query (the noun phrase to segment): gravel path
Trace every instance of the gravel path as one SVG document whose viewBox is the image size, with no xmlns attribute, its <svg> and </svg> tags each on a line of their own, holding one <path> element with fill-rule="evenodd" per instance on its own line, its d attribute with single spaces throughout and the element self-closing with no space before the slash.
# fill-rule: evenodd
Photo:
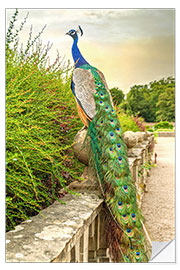
<svg viewBox="0 0 180 270">
<path fill-rule="evenodd" d="M 145 219 L 145 223 L 150 235 L 152 241 L 168 241 L 174 239 L 175 235 L 175 181 L 174 177 L 175 173 L 175 138 L 171 137 L 158 137 L 155 147 L 154 153 L 157 153 L 157 167 L 151 169 L 151 176 L 147 180 L 147 188 L 148 192 L 144 196 L 142 206 L 142 212 Z M 153 159 L 154 162 L 154 156 Z"/>
</svg>

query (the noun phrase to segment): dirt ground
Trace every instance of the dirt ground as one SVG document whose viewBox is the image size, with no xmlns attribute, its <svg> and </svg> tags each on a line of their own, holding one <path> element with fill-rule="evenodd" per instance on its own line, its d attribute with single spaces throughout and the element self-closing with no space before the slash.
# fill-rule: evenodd
<svg viewBox="0 0 180 270">
<path fill-rule="evenodd" d="M 150 235 L 152 241 L 167 241 L 171 240 L 175 238 L 175 137 L 158 137 L 155 147 L 154 153 L 157 153 L 157 167 L 151 169 L 151 176 L 147 180 L 147 188 L 148 192 L 144 196 L 142 206 L 142 212 L 144 216 L 146 226 Z M 154 155 L 153 157 L 153 163 L 154 161 Z"/>
</svg>

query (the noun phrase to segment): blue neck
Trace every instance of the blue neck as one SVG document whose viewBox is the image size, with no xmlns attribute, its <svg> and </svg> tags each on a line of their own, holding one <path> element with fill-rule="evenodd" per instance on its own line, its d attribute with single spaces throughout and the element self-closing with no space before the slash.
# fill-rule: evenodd
<svg viewBox="0 0 180 270">
<path fill-rule="evenodd" d="M 89 64 L 84 58 L 79 50 L 78 45 L 77 47 L 78 38 L 76 38 L 73 43 L 72 50 L 72 55 L 74 60 L 75 66 L 75 68 L 80 67 L 80 66 L 85 64 Z"/>
</svg>

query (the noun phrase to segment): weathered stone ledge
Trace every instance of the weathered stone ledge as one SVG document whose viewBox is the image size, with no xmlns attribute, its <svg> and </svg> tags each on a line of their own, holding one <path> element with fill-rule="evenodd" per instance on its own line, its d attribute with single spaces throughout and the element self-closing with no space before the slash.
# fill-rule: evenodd
<svg viewBox="0 0 180 270">
<path fill-rule="evenodd" d="M 41 211 L 38 215 L 33 217 L 17 226 L 15 230 L 11 231 L 6 234 L 6 258 L 7 262 L 109 262 L 108 249 L 105 236 L 104 211 L 102 195 L 99 189 L 97 180 L 93 172 L 90 167 L 86 167 L 83 176 L 85 180 L 81 182 L 73 182 L 69 187 L 71 190 L 78 191 L 80 195 L 74 195 L 68 194 L 61 200 L 67 204 L 56 203 Z M 151 134 L 137 134 L 136 144 L 132 144 L 128 149 L 128 158 L 133 180 L 137 189 L 137 202 L 140 208 L 144 192 L 147 192 L 146 185 L 147 178 L 151 171 L 146 166 L 151 160 L 154 143 L 154 136 Z M 148 240 L 151 246 L 151 241 L 144 225 L 143 225 Z"/>
<path fill-rule="evenodd" d="M 62 200 L 67 204 L 61 204 L 60 202 L 56 202 L 47 208 L 41 211 L 41 213 L 24 222 L 17 226 L 15 230 L 11 231 L 6 234 L 6 262 L 47 262 L 58 261 L 66 261 L 68 254 L 89 228 L 90 225 L 99 213 L 102 207 L 103 200 L 96 195 L 84 193 L 84 194 L 75 195 L 67 194 Z M 87 261 L 87 254 L 86 258 L 82 258 L 82 261 Z"/>
</svg>

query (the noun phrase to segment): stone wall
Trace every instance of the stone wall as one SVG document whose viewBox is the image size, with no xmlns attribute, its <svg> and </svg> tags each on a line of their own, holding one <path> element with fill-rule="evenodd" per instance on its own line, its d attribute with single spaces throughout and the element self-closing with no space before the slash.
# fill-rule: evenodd
<svg viewBox="0 0 180 270">
<path fill-rule="evenodd" d="M 108 252 L 108 247 L 106 241 L 106 225 L 105 225 L 103 200 L 101 197 L 101 193 L 98 188 L 98 184 L 92 170 L 87 166 L 82 176 L 85 180 L 81 182 L 77 181 L 72 183 L 69 187 L 72 191 L 77 191 L 78 195 L 67 194 L 62 199 L 63 203 L 56 202 L 47 208 L 43 210 L 37 215 L 22 223 L 13 230 L 6 234 L 6 261 L 9 262 L 107 262 L 111 261 Z M 146 187 L 146 182 L 147 178 L 150 173 L 150 169 L 146 165 L 150 162 L 154 146 L 154 137 L 151 133 L 125 132 L 123 136 L 128 148 L 128 157 L 133 179 L 137 188 L 137 201 L 140 207 L 144 192 L 147 192 Z M 86 130 L 82 129 L 76 137 L 75 153 L 78 158 L 86 164 L 88 163 L 88 156 L 85 152 L 86 145 L 82 150 L 83 140 Z M 147 232 L 144 223 L 143 225 L 145 233 L 150 246 L 151 246 L 151 241 Z"/>
<path fill-rule="evenodd" d="M 11 231 L 6 234 L 6 262 L 69 262 L 73 261 L 84 262 L 88 262 L 88 238 L 92 236 L 92 232 L 90 232 L 90 226 L 92 229 L 92 224 L 102 209 L 102 204 L 103 200 L 98 198 L 98 195 L 83 193 L 80 196 L 68 194 L 63 198 L 64 205 L 59 202 L 56 202 L 47 208 L 41 211 L 41 213 L 24 222 L 17 226 L 15 230 Z"/>
<path fill-rule="evenodd" d="M 131 171 L 137 190 L 137 200 L 140 207 L 141 205 L 142 197 L 144 192 L 147 192 L 146 185 L 147 176 L 149 176 L 150 172 L 150 168 L 149 164 L 151 163 L 151 157 L 153 152 L 154 146 L 154 137 L 153 133 L 149 132 L 136 132 L 128 131 L 123 134 L 123 139 L 127 146 L 128 156 L 129 163 Z M 87 130 L 86 128 L 82 128 L 77 134 L 75 138 L 73 147 L 75 156 L 83 163 L 86 165 L 89 163 L 88 151 L 89 145 L 88 139 L 84 145 L 84 141 L 86 136 Z"/>
<path fill-rule="evenodd" d="M 175 137 L 175 131 L 169 131 L 171 132 L 163 131 L 159 131 L 158 133 L 158 137 Z"/>
</svg>

